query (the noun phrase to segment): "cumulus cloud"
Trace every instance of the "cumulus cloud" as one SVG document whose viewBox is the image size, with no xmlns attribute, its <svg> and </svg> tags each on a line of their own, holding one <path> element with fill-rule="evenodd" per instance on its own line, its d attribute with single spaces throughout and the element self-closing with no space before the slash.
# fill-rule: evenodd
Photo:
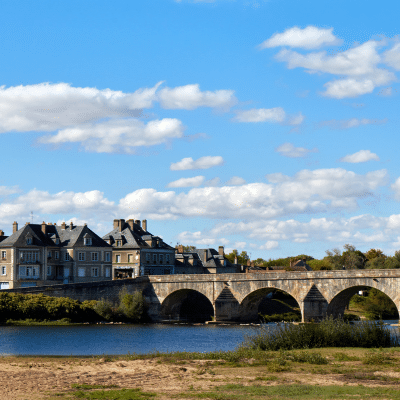
<svg viewBox="0 0 400 400">
<path fill-rule="evenodd" d="M 190 84 L 188 85 L 172 88 L 163 88 L 158 93 L 158 98 L 162 107 L 166 109 L 179 109 L 192 110 L 201 107 L 208 107 L 217 108 L 225 110 L 228 110 L 238 102 L 234 95 L 234 91 L 232 90 L 201 91 L 199 85 L 200 84 Z"/>
<path fill-rule="evenodd" d="M 226 185 L 231 186 L 243 185 L 247 182 L 242 178 L 237 176 L 234 176 L 226 182 Z"/>
<path fill-rule="evenodd" d="M 353 154 L 347 155 L 346 156 L 341 158 L 339 161 L 343 162 L 354 163 L 360 163 L 369 161 L 373 160 L 378 161 L 380 160 L 377 154 L 373 153 L 369 150 L 361 150 Z"/>
<path fill-rule="evenodd" d="M 220 178 L 218 177 L 214 177 L 216 178 L 213 178 L 204 182 L 204 186 L 208 186 L 212 187 L 219 186 L 220 184 Z"/>
<path fill-rule="evenodd" d="M 397 79 L 395 73 L 379 66 L 385 64 L 400 71 L 400 46 L 398 42 L 388 50 L 382 53 L 381 48 L 387 43 L 383 41 L 370 40 L 352 48 L 334 55 L 329 55 L 326 51 L 312 52 L 304 54 L 288 49 L 282 49 L 276 56 L 277 61 L 286 62 L 289 69 L 298 68 L 303 68 L 310 74 L 319 73 L 326 73 L 340 77 L 324 84 L 325 89 L 324 96 L 340 99 L 344 98 L 355 97 L 373 92 L 376 87 L 383 86 Z M 299 28 L 295 27 L 288 30 L 281 36 L 273 37 L 264 43 L 266 47 L 286 46 L 293 47 L 303 47 L 301 46 L 290 46 L 290 37 L 296 37 L 301 45 L 301 35 L 293 35 Z M 324 30 L 324 35 L 315 28 L 308 31 L 311 36 L 313 31 L 321 33 L 321 38 L 333 33 L 329 30 Z M 333 35 L 331 44 L 336 44 Z M 318 40 L 310 43 L 319 44 Z M 310 50 L 319 46 L 306 48 Z M 301 32 L 305 35 L 305 29 Z M 287 31 L 290 35 L 285 35 Z"/>
<path fill-rule="evenodd" d="M 262 49 L 282 46 L 286 46 L 294 48 L 313 49 L 328 45 L 337 45 L 341 43 L 341 40 L 333 35 L 333 28 L 325 29 L 312 26 L 308 26 L 303 29 L 296 26 L 286 30 L 282 33 L 275 33 L 271 38 L 264 41 L 258 48 Z"/>
<path fill-rule="evenodd" d="M 310 150 L 302 147 L 296 147 L 291 143 L 284 143 L 275 150 L 283 156 L 291 158 L 296 158 L 305 157 L 310 153 L 317 152 L 319 151 L 315 148 Z"/>
<path fill-rule="evenodd" d="M 292 176 L 287 176 L 282 174 L 266 175 L 271 183 L 253 183 L 236 186 L 226 184 L 220 187 L 197 187 L 190 189 L 187 193 L 163 192 L 158 192 L 154 189 L 141 189 L 131 193 L 120 200 L 119 210 L 130 214 L 134 210 L 140 213 L 152 214 L 152 218 L 168 219 L 194 217 L 213 218 L 238 218 L 251 220 L 277 218 L 299 214 L 310 214 L 322 212 L 331 212 L 357 209 L 359 200 L 374 196 L 374 191 L 387 183 L 387 170 L 372 171 L 362 175 L 339 168 L 332 169 L 303 170 Z M 189 185 L 199 185 L 203 183 L 204 177 L 194 177 Z M 189 181 L 179 180 L 176 188 Z"/>
<path fill-rule="evenodd" d="M 301 112 L 296 115 L 290 116 L 287 122 L 288 125 L 296 126 L 301 125 L 304 120 L 305 117 L 303 116 Z"/>
<path fill-rule="evenodd" d="M 164 119 L 151 121 L 146 124 L 140 120 L 134 119 L 113 119 L 103 122 L 82 124 L 77 126 L 60 130 L 57 134 L 44 136 L 39 139 L 39 143 L 58 145 L 68 143 L 79 143 L 85 150 L 100 153 L 104 152 L 109 153 L 116 152 L 133 154 L 137 147 L 158 145 L 183 136 L 184 128 L 182 124 L 178 119 L 164 118 Z"/>
<path fill-rule="evenodd" d="M 391 185 L 392 190 L 395 192 L 395 196 L 397 200 L 400 200 L 400 178 L 397 178 L 394 184 Z M 400 227 L 400 218 L 399 220 L 399 229 Z"/>
<path fill-rule="evenodd" d="M 275 107 L 277 108 L 265 109 L 258 109 L 242 110 L 236 111 L 236 115 L 233 120 L 239 122 L 282 122 L 286 119 L 286 114 L 282 107 Z"/>
<path fill-rule="evenodd" d="M 364 119 L 353 118 L 349 119 L 339 120 L 332 119 L 334 120 L 322 121 L 317 125 L 320 127 L 325 127 L 325 126 L 329 127 L 333 129 L 346 129 L 353 128 L 365 125 L 369 125 L 373 124 L 376 125 L 385 124 L 387 121 L 387 119 L 380 120 L 374 119 L 362 118 Z"/>
<path fill-rule="evenodd" d="M 171 182 L 166 186 L 172 188 L 191 187 L 196 187 L 201 185 L 204 181 L 205 177 L 203 176 L 195 176 L 197 177 L 186 178 L 182 178 L 175 181 Z"/>
<path fill-rule="evenodd" d="M 204 169 L 208 169 L 213 167 L 222 165 L 224 161 L 221 156 L 205 156 L 195 160 L 194 161 L 192 157 L 184 158 L 180 161 L 170 165 L 170 170 L 185 170 Z"/>
<path fill-rule="evenodd" d="M 20 86 L 6 88 L 5 86 L 0 87 L 0 132 L 17 131 L 23 132 L 30 131 L 52 131 L 70 126 L 110 117 L 140 117 L 142 108 L 151 108 L 156 98 L 156 91 L 161 81 L 152 88 L 143 88 L 131 93 L 125 93 L 108 89 L 85 88 L 73 87 L 66 83 L 53 84 L 49 83 L 42 83 L 34 85 Z"/>
</svg>

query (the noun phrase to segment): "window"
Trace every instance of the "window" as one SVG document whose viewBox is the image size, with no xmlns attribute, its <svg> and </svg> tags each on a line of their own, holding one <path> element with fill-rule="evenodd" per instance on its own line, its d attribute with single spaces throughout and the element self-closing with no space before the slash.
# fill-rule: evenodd
<svg viewBox="0 0 400 400">
<path fill-rule="evenodd" d="M 79 269 L 78 267 L 78 277 L 85 277 L 85 268 L 80 267 Z"/>
<path fill-rule="evenodd" d="M 153 264 L 157 263 L 157 254 L 153 254 Z"/>
<path fill-rule="evenodd" d="M 51 266 L 47 266 L 47 274 L 48 276 L 52 274 L 52 271 L 51 268 L 52 270 Z"/>
<path fill-rule="evenodd" d="M 92 277 L 96 277 L 100 276 L 98 274 L 98 268 L 96 267 L 94 268 L 92 268 Z"/>
<path fill-rule="evenodd" d="M 121 256 L 120 255 L 116 255 L 116 263 L 120 263 L 121 261 Z"/>
<path fill-rule="evenodd" d="M 159 260 L 160 264 L 163 264 L 164 260 L 164 255 L 162 254 L 159 255 Z"/>
<path fill-rule="evenodd" d="M 106 252 L 105 255 L 105 260 L 106 262 L 110 262 L 111 258 L 111 254 L 110 252 Z"/>
<path fill-rule="evenodd" d="M 6 266 L 1 266 L 1 275 L 6 275 Z"/>
<path fill-rule="evenodd" d="M 92 238 L 91 238 L 87 237 L 89 238 L 84 238 L 84 244 L 85 246 L 89 246 L 92 245 Z"/>
<path fill-rule="evenodd" d="M 70 256 L 68 252 L 66 253 L 65 254 L 65 258 L 64 259 L 65 261 L 69 261 L 70 260 Z"/>
<path fill-rule="evenodd" d="M 117 240 L 116 242 L 117 246 L 121 246 L 122 245 L 122 241 L 121 240 Z"/>
<path fill-rule="evenodd" d="M 57 261 L 59 258 L 59 253 L 57 250 L 54 254 L 54 257 Z"/>
<path fill-rule="evenodd" d="M 107 267 L 106 269 L 105 267 L 105 277 L 109 278 L 111 275 L 111 268 Z"/>
<path fill-rule="evenodd" d="M 149 263 L 150 261 L 150 254 L 148 253 L 146 253 L 146 262 Z"/>
<path fill-rule="evenodd" d="M 59 242 L 59 238 L 56 238 L 55 240 L 55 244 L 57 244 L 58 246 Z"/>
<path fill-rule="evenodd" d="M 26 244 L 29 245 L 33 244 L 32 243 L 32 238 L 30 237 L 29 236 L 26 240 Z"/>
<path fill-rule="evenodd" d="M 98 261 L 98 252 L 92 252 L 91 255 L 91 260 L 94 261 Z"/>
<path fill-rule="evenodd" d="M 78 255 L 78 260 L 81 261 L 85 261 L 85 253 L 83 252 L 79 252 Z"/>
<path fill-rule="evenodd" d="M 30 263 L 35 262 L 39 260 L 39 252 L 37 251 L 20 251 L 20 258 L 21 262 L 28 262 Z"/>
<path fill-rule="evenodd" d="M 168 254 L 166 254 L 166 263 L 169 264 L 170 262 L 170 255 Z"/>
<path fill-rule="evenodd" d="M 48 258 L 51 258 L 52 256 L 52 252 L 50 251 L 48 251 Z"/>
<path fill-rule="evenodd" d="M 132 263 L 133 261 L 133 254 L 128 254 L 128 263 Z"/>
<path fill-rule="evenodd" d="M 6 259 L 6 251 L 2 251 L 1 253 L 1 257 L 2 259 Z"/>
</svg>

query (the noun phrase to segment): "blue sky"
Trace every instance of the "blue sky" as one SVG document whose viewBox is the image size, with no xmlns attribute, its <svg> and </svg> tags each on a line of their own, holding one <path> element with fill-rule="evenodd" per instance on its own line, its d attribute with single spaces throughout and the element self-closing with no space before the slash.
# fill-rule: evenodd
<svg viewBox="0 0 400 400">
<path fill-rule="evenodd" d="M 113 218 L 148 219 L 149 230 L 171 244 L 179 243 L 249 251 L 252 258 L 275 258 L 305 253 L 320 259 L 327 250 L 349 243 L 364 251 L 374 247 L 391 254 L 400 249 L 399 95 L 400 47 L 397 1 L 383 1 L 378 4 L 358 1 L 237 0 L 193 1 L 155 0 L 139 2 L 117 1 L 2 1 L 0 32 L 0 137 L 2 152 L 0 183 L 0 228 L 10 235 L 12 222 L 84 222 L 101 235 L 111 230 Z"/>
</svg>

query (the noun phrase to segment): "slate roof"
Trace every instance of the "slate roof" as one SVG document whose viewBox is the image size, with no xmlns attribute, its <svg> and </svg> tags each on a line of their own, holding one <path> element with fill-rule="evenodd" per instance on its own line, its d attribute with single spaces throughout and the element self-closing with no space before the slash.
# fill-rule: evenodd
<svg viewBox="0 0 400 400">
<path fill-rule="evenodd" d="M 224 256 L 219 254 L 217 250 L 210 248 L 205 249 L 196 249 L 192 252 L 177 253 L 175 256 L 176 264 L 178 267 L 180 264 L 184 264 L 184 259 L 187 258 L 188 260 L 193 259 L 197 259 L 197 267 L 210 268 L 221 268 L 233 266 Z M 223 264 L 226 259 L 226 266 Z M 206 261 L 204 260 L 206 255 Z"/>
<path fill-rule="evenodd" d="M 103 240 L 110 240 L 110 244 L 114 247 L 116 247 L 116 240 L 122 240 L 122 245 L 117 247 L 123 249 L 133 249 L 152 248 L 145 240 L 158 239 L 161 245 L 156 248 L 164 249 L 173 250 L 173 248 L 167 244 L 160 238 L 146 231 L 141 227 L 136 224 L 134 226 L 134 230 L 132 231 L 128 223 L 124 223 L 124 228 L 120 231 L 119 227 L 115 228 L 104 236 L 103 235 Z"/>
<path fill-rule="evenodd" d="M 111 247 L 85 225 L 83 226 L 74 226 L 66 225 L 65 230 L 60 226 L 46 224 L 46 234 L 42 233 L 42 224 L 27 224 L 1 242 L 1 247 L 35 247 L 39 246 L 54 247 L 65 247 L 84 246 L 84 236 L 87 235 L 92 238 L 92 242 L 91 247 Z M 32 238 L 32 245 L 27 245 L 26 240 L 30 235 Z M 59 237 L 59 244 L 57 245 L 55 241 Z"/>
</svg>

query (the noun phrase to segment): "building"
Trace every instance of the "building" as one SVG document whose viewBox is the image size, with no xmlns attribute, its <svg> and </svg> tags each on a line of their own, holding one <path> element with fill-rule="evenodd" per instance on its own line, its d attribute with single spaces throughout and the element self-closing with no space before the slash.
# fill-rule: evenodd
<svg viewBox="0 0 400 400">
<path fill-rule="evenodd" d="M 61 283 L 83 282 L 109 280 L 111 279 L 111 263 L 112 247 L 103 240 L 85 225 L 76 227 L 72 222 L 67 226 L 64 221 L 60 226 L 50 223 L 34 224 L 26 223 L 22 228 L 18 229 L 18 222 L 13 222 L 13 234 L 0 241 L 0 289 L 37 286 Z M 4 237 L 3 233 L 0 238 Z"/>
<path fill-rule="evenodd" d="M 138 276 L 149 275 L 162 275 L 175 273 L 174 269 L 175 249 L 167 244 L 159 237 L 153 235 L 147 231 L 147 221 L 143 220 L 141 225 L 140 220 L 136 220 L 130 219 L 126 221 L 123 219 L 114 219 L 113 224 L 113 230 L 102 237 L 108 244 L 112 246 L 112 275 L 113 279 L 124 278 L 134 278 Z"/>
<path fill-rule="evenodd" d="M 177 251 L 175 255 L 175 274 L 202 274 L 237 273 L 241 272 L 240 265 L 231 263 L 224 255 L 224 247 L 220 245 L 218 251 L 212 248 L 198 249 L 188 252 L 184 252 L 184 247 L 181 245 L 177 247 Z"/>
</svg>

